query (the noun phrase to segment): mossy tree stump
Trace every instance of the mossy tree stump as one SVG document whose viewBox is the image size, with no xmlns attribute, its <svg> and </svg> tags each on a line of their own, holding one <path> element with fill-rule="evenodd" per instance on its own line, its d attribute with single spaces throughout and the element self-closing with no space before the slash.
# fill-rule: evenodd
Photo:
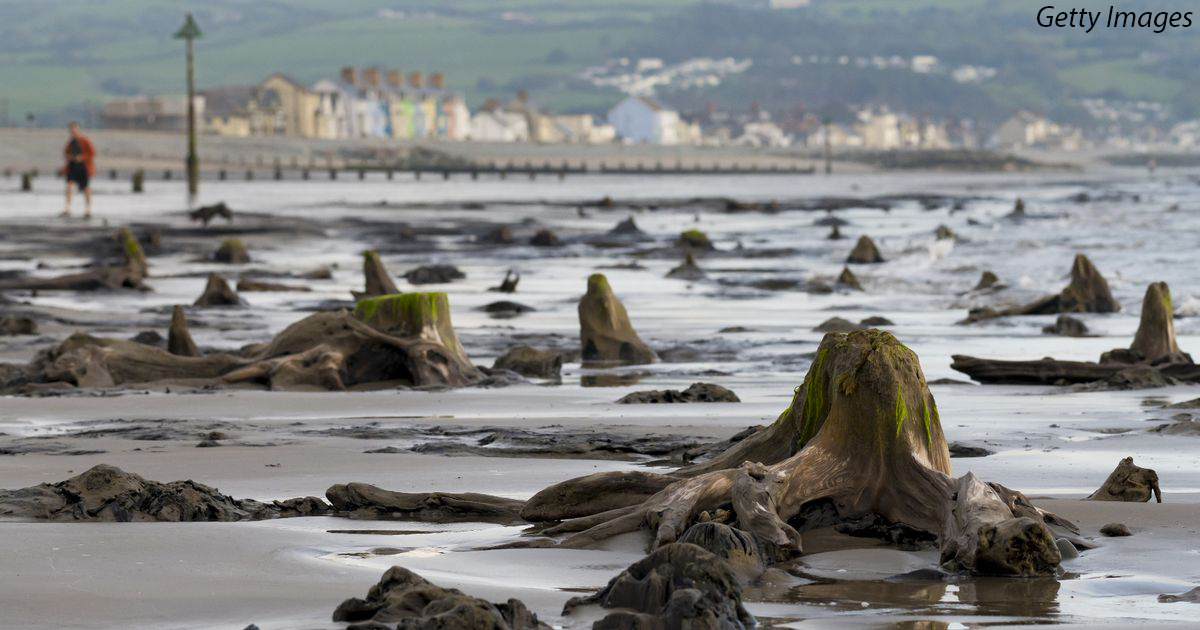
<svg viewBox="0 0 1200 630">
<path fill-rule="evenodd" d="M 774 558 L 800 551 L 800 535 L 808 525 L 828 526 L 830 508 L 837 522 L 868 523 L 921 541 L 941 538 L 944 546 L 955 540 L 952 558 L 973 558 L 986 540 L 998 563 L 1039 573 L 1060 560 L 1046 553 L 1043 539 L 1050 536 L 1047 524 L 1071 530 L 1073 526 L 1035 508 L 1019 494 L 990 483 L 1003 508 L 990 503 L 980 509 L 987 517 L 969 517 L 952 530 L 947 526 L 955 510 L 974 509 L 975 501 L 954 496 L 959 483 L 950 476 L 950 459 L 938 412 L 915 354 L 889 334 L 875 329 L 826 336 L 803 383 L 797 388 L 792 403 L 773 424 L 704 463 L 676 471 L 681 478 L 638 504 L 616 509 L 601 500 L 592 511 L 581 501 L 573 505 L 574 514 L 585 514 L 544 531 L 548 535 L 573 534 L 561 543 L 569 547 L 589 547 L 617 534 L 648 528 L 655 548 L 674 541 L 693 524 L 713 514 L 733 513 L 739 528 L 749 531 Z M 1037 527 L 1012 527 L 1008 520 L 1031 518 Z M 570 481 L 558 484 L 558 493 L 571 494 Z M 987 572 L 972 562 L 961 570 Z M 610 473 L 609 483 L 618 484 L 621 473 Z M 598 481 L 593 477 L 584 482 L 594 489 Z M 1000 540 L 987 534 L 999 530 Z"/>
<path fill-rule="evenodd" d="M 416 337 L 442 346 L 469 365 L 470 361 L 457 337 L 452 324 L 448 296 L 443 292 L 415 292 L 405 294 L 387 295 L 359 300 L 353 312 L 354 317 L 380 331 L 398 337 Z"/>
</svg>

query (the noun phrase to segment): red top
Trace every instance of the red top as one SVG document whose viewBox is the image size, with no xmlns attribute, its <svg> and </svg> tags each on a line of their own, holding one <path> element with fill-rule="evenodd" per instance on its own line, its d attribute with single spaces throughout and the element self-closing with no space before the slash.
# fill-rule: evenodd
<svg viewBox="0 0 1200 630">
<path fill-rule="evenodd" d="M 64 148 L 64 157 L 69 164 L 71 157 L 71 141 L 77 142 L 81 152 L 79 157 L 85 164 L 89 177 L 95 175 L 94 157 L 95 153 L 94 147 L 90 141 L 86 136 L 80 134 L 67 142 Z"/>
</svg>

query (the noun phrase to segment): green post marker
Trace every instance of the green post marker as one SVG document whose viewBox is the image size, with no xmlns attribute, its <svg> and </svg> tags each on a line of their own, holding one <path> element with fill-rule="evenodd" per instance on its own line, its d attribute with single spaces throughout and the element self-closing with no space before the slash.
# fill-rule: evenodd
<svg viewBox="0 0 1200 630">
<path fill-rule="evenodd" d="M 188 181 L 188 191 L 190 196 L 195 197 L 198 191 L 198 159 L 196 149 L 196 127 L 194 99 L 193 44 L 193 40 L 202 36 L 201 32 L 190 13 L 186 17 L 183 26 L 174 34 L 174 38 L 185 40 L 186 46 L 187 115 L 188 121 L 188 152 L 186 158 L 186 169 Z"/>
</svg>

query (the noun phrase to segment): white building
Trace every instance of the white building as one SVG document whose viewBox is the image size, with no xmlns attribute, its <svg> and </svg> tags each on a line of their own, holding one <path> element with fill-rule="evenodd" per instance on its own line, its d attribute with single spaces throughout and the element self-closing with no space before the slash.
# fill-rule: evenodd
<svg viewBox="0 0 1200 630">
<path fill-rule="evenodd" d="M 497 108 L 482 108 L 471 118 L 470 137 L 471 141 L 488 142 L 526 142 L 530 140 L 528 124 L 525 115 L 518 113 L 510 112 Z"/>
<path fill-rule="evenodd" d="M 682 122 L 677 112 L 669 110 L 651 99 L 631 96 L 618 103 L 608 114 L 608 120 L 615 130 L 617 137 L 624 141 L 634 143 L 673 145 L 680 143 L 679 133 Z"/>
</svg>

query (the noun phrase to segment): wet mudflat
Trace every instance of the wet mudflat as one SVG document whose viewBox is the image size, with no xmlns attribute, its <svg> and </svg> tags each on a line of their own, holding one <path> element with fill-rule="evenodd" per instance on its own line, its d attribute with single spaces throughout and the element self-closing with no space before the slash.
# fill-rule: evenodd
<svg viewBox="0 0 1200 630">
<path fill-rule="evenodd" d="M 598 471 L 662 471 L 699 460 L 750 426 L 769 424 L 785 409 L 815 359 L 823 322 L 837 316 L 853 324 L 874 316 L 919 356 L 948 442 L 979 448 L 984 457 L 951 457 L 952 472 L 998 481 L 1075 524 L 1100 547 L 1062 561 L 1062 575 L 1042 579 L 938 576 L 938 549 L 903 550 L 831 532 L 803 532 L 807 554 L 789 569 L 743 591 L 744 605 L 759 621 L 805 627 L 911 624 L 1190 623 L 1195 603 L 1159 603 L 1159 594 L 1183 593 L 1197 585 L 1200 470 L 1189 410 L 1163 406 L 1200 397 L 1200 386 L 1090 391 L 1031 385 L 976 385 L 950 367 L 952 355 L 1090 361 L 1133 340 L 1144 290 L 1151 281 L 1170 284 L 1180 349 L 1200 348 L 1194 245 L 1200 186 L 1184 176 L 1123 174 L 1112 176 L 863 176 L 851 178 L 587 178 L 530 182 L 231 183 L 207 187 L 203 203 L 223 200 L 236 211 L 233 223 L 217 217 L 206 229 L 187 220 L 178 188 L 137 196 L 101 186 L 96 207 L 111 225 L 53 221 L 58 196 L 1 194 L 6 233 L 0 244 L 0 280 L 58 277 L 112 256 L 112 231 L 127 224 L 147 249 L 150 291 L 5 291 L 4 314 L 34 320 L 37 332 L 0 337 L 0 362 L 23 366 L 76 331 L 123 340 L 153 330 L 166 338 L 174 304 L 184 304 L 191 336 L 203 353 L 228 352 L 265 341 L 312 312 L 354 307 L 351 291 L 364 289 L 361 251 L 373 249 L 401 291 L 446 291 L 465 355 L 485 368 L 518 344 L 562 352 L 561 376 L 493 387 L 415 391 L 393 383 L 358 392 L 268 391 L 259 383 L 221 385 L 184 379 L 126 387 L 43 387 L 12 390 L 0 403 L 0 486 L 9 489 L 62 481 L 102 462 L 159 482 L 190 478 L 236 498 L 262 501 L 322 495 L 332 485 L 358 481 L 401 492 L 478 492 L 522 500 L 555 482 Z M 6 623 L 26 627 L 134 626 L 139 627 L 337 627 L 327 619 L 340 600 L 364 594 L 386 568 L 400 564 L 433 583 L 496 603 L 515 597 L 552 626 L 589 627 L 596 611 L 561 614 L 567 599 L 599 588 L 646 553 L 640 534 L 621 535 L 599 549 L 484 549 L 522 540 L 523 527 L 502 524 L 356 520 L 325 516 L 236 523 L 2 523 Z M 660 360 L 643 366 L 599 367 L 581 364 L 577 302 L 596 271 L 604 273 L 641 338 Z M 1006 317 L 959 326 L 971 308 L 1017 306 L 1064 288 L 1076 253 L 1085 253 L 1105 277 L 1120 312 L 1078 315 L 1090 336 L 1048 335 L 1055 314 Z M 1164 503 L 1082 503 L 1125 456 L 1159 474 Z M 700 381 L 736 391 L 739 403 L 617 404 L 634 391 L 685 390 Z M 286 290 L 239 292 L 243 307 L 192 307 L 213 271 L 228 279 L 277 283 Z M 885 263 L 849 265 L 863 292 L 837 282 L 861 235 L 871 236 Z M 703 276 L 665 277 L 681 264 L 691 229 L 709 242 L 687 246 Z M 231 265 L 211 258 L 228 238 L 240 239 L 251 260 Z M 464 278 L 406 272 L 437 264 L 456 266 Z M 1131 538 L 1101 538 L 1099 529 L 1112 521 L 1130 526 Z M 1007 288 L 973 291 L 983 271 L 992 271 Z M 515 294 L 494 292 L 510 269 L 521 276 Z M 502 299 L 529 306 L 526 313 L 484 308 Z M 512 243 L 486 238 L 504 226 Z M 1024 200 L 1025 216 L 1011 216 L 1017 196 Z M 638 232 L 613 228 L 632 216 Z M 844 239 L 830 240 L 833 216 Z M 937 238 L 942 224 L 958 238 Z"/>
</svg>

